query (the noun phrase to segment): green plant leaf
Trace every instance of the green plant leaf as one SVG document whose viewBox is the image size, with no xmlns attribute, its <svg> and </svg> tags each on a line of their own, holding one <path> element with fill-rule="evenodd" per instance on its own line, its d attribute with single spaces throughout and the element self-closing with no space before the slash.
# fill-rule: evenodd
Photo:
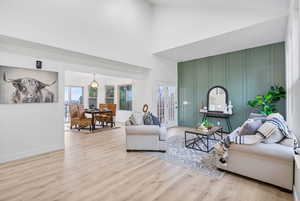
<svg viewBox="0 0 300 201">
<path fill-rule="evenodd" d="M 262 95 L 259 95 L 255 96 L 255 100 L 250 100 L 246 103 L 250 106 L 257 109 L 259 113 L 267 114 L 267 115 L 277 111 L 276 107 L 276 103 L 280 101 L 282 99 L 286 98 L 286 92 L 284 88 L 285 87 L 274 85 L 276 86 L 271 86 L 269 90 L 266 94 Z"/>
<path fill-rule="evenodd" d="M 249 100 L 248 103 L 248 105 L 252 107 L 256 107 L 256 106 L 258 102 L 257 100 L 252 100 L 254 101 Z"/>
</svg>

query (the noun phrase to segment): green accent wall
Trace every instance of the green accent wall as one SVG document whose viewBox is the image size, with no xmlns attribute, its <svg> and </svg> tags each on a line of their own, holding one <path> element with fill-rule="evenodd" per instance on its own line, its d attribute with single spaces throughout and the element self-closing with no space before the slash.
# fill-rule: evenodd
<svg viewBox="0 0 300 201">
<path fill-rule="evenodd" d="M 206 105 L 206 96 L 209 88 L 218 85 L 224 86 L 228 90 L 229 98 L 234 106 L 233 110 L 234 114 L 231 118 L 232 127 L 235 128 L 241 125 L 247 118 L 251 110 L 247 105 L 247 101 L 254 98 L 256 95 L 265 93 L 269 89 L 271 85 L 278 84 L 285 87 L 285 51 L 284 42 L 258 47 L 225 54 L 178 63 L 178 100 L 179 104 L 178 121 L 180 126 L 194 127 L 201 122 L 202 116 L 199 111 L 202 104 Z M 278 111 L 285 116 L 285 99 L 278 104 Z M 183 101 L 188 101 L 188 105 L 183 105 Z M 209 120 L 213 123 L 213 118 Z"/>
</svg>

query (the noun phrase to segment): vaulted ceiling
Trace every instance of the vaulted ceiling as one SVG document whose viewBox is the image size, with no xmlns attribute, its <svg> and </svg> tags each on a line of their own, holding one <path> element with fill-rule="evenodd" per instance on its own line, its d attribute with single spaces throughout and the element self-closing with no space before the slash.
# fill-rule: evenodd
<svg viewBox="0 0 300 201">
<path fill-rule="evenodd" d="M 183 61 L 210 56 L 273 43 L 280 42 L 285 40 L 287 22 L 287 18 L 289 10 L 289 0 L 221 0 L 147 0 L 154 6 L 154 41 L 153 54 L 178 61 Z"/>
<path fill-rule="evenodd" d="M 266 9 L 273 10 L 271 9 L 285 10 L 289 8 L 289 5 L 290 1 L 288 0 L 250 0 L 252 1 L 246 0 L 149 0 L 147 1 L 153 4 L 153 5 L 166 6 L 170 6 L 191 7 L 220 7 L 226 9 L 226 8 L 257 9 Z"/>
<path fill-rule="evenodd" d="M 91 0 L 87 1 L 77 0 L 46 0 L 42 1 L 30 0 L 20 2 L 19 0 L 0 0 L 0 35 L 11 37 L 81 53 L 92 56 L 126 63 L 148 68 L 156 65 L 153 55 L 164 57 L 176 61 L 181 61 L 204 57 L 277 42 L 284 41 L 289 7 L 289 0 Z"/>
</svg>

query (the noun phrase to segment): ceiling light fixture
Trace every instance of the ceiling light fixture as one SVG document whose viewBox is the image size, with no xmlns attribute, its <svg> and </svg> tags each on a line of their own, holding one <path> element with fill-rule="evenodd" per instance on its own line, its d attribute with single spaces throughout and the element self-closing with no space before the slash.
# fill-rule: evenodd
<svg viewBox="0 0 300 201">
<path fill-rule="evenodd" d="M 94 88 L 98 88 L 99 87 L 99 83 L 95 80 L 95 73 L 93 73 L 93 80 L 90 84 L 91 87 Z"/>
</svg>

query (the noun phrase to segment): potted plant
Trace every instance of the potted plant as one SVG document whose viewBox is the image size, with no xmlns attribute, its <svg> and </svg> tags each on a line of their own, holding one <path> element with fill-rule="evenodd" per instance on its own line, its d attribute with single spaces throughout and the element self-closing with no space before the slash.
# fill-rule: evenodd
<svg viewBox="0 0 300 201">
<path fill-rule="evenodd" d="M 276 103 L 280 101 L 281 99 L 285 99 L 286 97 L 286 92 L 284 88 L 285 87 L 274 85 L 276 86 L 271 86 L 269 90 L 266 94 L 261 95 L 257 95 L 255 98 L 255 100 L 250 100 L 246 103 L 250 106 L 254 108 L 259 113 L 268 115 L 273 113 L 277 112 L 276 105 Z"/>
<path fill-rule="evenodd" d="M 204 127 L 208 129 L 209 131 L 213 126 L 213 124 L 208 122 L 208 120 L 206 120 L 202 122 L 200 127 Z"/>
</svg>

